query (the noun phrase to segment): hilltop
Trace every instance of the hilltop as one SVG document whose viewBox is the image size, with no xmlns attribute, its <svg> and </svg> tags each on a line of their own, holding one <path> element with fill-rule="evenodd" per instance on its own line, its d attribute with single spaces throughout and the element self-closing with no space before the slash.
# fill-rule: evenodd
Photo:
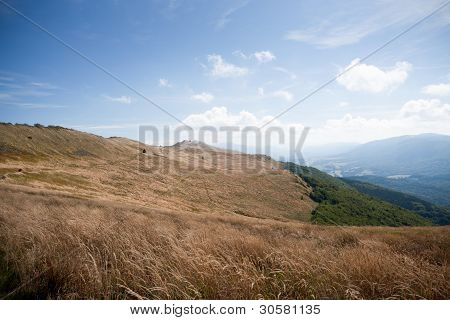
<svg viewBox="0 0 450 320">
<path fill-rule="evenodd" d="M 308 196 L 310 190 L 303 181 L 283 169 L 277 162 L 257 156 L 241 154 L 207 146 L 207 144 L 183 142 L 167 147 L 150 146 L 124 138 L 104 138 L 95 135 L 58 127 L 50 127 L 15 125 L 0 125 L 0 173 L 4 178 L 1 183 L 29 186 L 42 189 L 63 191 L 81 197 L 126 202 L 150 207 L 209 214 L 222 213 L 308 221 L 315 204 Z"/>
<path fill-rule="evenodd" d="M 16 125 L 0 125 L 1 136 L 0 141 L 0 172 L 3 176 L 3 183 L 28 186 L 43 189 L 63 191 L 81 197 L 124 202 L 155 208 L 210 214 L 234 214 L 259 218 L 288 219 L 325 224 L 370 225 L 426 225 L 428 222 L 415 213 L 376 199 L 371 199 L 354 189 L 344 187 L 342 182 L 315 169 L 307 169 L 310 175 L 301 174 L 267 156 L 246 154 L 213 147 L 199 141 L 185 140 L 168 147 L 152 146 L 123 138 L 107 138 L 59 127 L 52 127 Z M 319 184 L 322 192 L 327 189 L 326 201 L 317 196 Z M 339 192 L 327 192 L 340 187 Z"/>
</svg>

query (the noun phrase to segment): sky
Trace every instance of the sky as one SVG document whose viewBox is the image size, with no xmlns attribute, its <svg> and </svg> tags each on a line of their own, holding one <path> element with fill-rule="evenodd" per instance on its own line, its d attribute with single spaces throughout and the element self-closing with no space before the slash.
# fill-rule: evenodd
<svg viewBox="0 0 450 320">
<path fill-rule="evenodd" d="M 183 0 L 101 0 L 97 1 L 67 0 L 54 1 L 0 0 L 0 121 L 5 122 L 64 126 L 105 136 L 122 136 L 137 139 L 139 125 L 176 126 L 179 120 L 190 126 L 261 126 L 328 81 L 347 69 L 351 69 L 271 123 L 282 128 L 291 126 L 311 128 L 306 145 L 322 145 L 345 142 L 358 143 L 395 136 L 430 132 L 450 135 L 450 5 L 424 21 L 364 61 L 359 61 L 447 1 L 440 0 L 308 1 L 231 0 L 225 1 Z M 5 1 L 95 64 L 89 62 L 7 7 Z M 147 98 L 168 112 L 163 112 L 150 103 Z"/>
</svg>

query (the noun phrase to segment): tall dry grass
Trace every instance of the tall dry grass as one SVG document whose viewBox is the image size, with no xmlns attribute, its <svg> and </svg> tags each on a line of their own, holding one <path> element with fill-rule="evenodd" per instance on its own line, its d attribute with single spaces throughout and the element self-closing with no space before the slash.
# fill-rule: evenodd
<svg viewBox="0 0 450 320">
<path fill-rule="evenodd" d="M 295 222 L 287 222 L 228 215 L 209 215 L 146 209 L 98 201 L 77 199 L 45 192 L 39 193 L 3 186 L 0 191 L 0 249 L 3 254 L 3 269 L 13 274 L 10 280 L 18 289 L 6 298 L 119 299 L 333 299 L 450 299 L 450 274 L 449 270 L 450 234 L 448 227 L 395 228 L 373 227 L 323 227 Z M 10 286 L 3 294 L 13 290 Z"/>
</svg>

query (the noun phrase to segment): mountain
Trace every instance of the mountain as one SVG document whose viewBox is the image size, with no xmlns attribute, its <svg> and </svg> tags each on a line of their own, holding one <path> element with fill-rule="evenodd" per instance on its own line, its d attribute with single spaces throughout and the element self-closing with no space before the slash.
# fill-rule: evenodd
<svg viewBox="0 0 450 320">
<path fill-rule="evenodd" d="M 337 155 L 345 153 L 350 151 L 357 147 L 360 144 L 354 143 L 332 143 L 318 146 L 305 146 L 302 151 L 307 161 L 313 161 L 317 159 L 320 159 L 329 157 L 333 157 Z"/>
<path fill-rule="evenodd" d="M 433 223 L 441 225 L 450 225 L 450 210 L 444 207 L 438 206 L 414 196 L 378 186 L 365 182 L 363 182 L 346 178 L 341 178 L 344 182 L 353 187 L 360 192 L 385 201 L 405 209 L 413 211 L 417 213 L 421 216 L 432 221 Z"/>
<path fill-rule="evenodd" d="M 92 198 L 136 204 L 169 210 L 213 214 L 237 214 L 261 218 L 286 219 L 308 221 L 315 204 L 308 196 L 310 190 L 299 179 L 281 168 L 279 163 L 268 158 L 255 155 L 247 155 L 211 147 L 195 142 L 184 141 L 172 146 L 163 147 L 146 145 L 135 141 L 123 138 L 105 138 L 91 134 L 57 127 L 50 127 L 0 124 L 0 183 L 25 186 L 69 193 L 78 197 Z"/>
<path fill-rule="evenodd" d="M 313 190 L 310 197 L 319 204 L 312 213 L 312 221 L 321 224 L 350 225 L 387 225 L 391 226 L 414 225 L 428 225 L 429 221 L 418 214 L 414 212 L 367 195 L 358 191 L 346 182 L 322 172 L 318 169 L 302 166 L 292 163 L 286 163 L 285 168 L 299 176 L 311 186 Z"/>
<path fill-rule="evenodd" d="M 163 209 L 210 214 L 229 214 L 260 218 L 308 221 L 324 224 L 403 226 L 401 225 L 426 225 L 430 223 L 413 212 L 402 209 L 377 199 L 372 199 L 348 186 L 340 180 L 312 168 L 301 167 L 302 173 L 264 155 L 251 155 L 212 147 L 197 141 L 185 140 L 168 147 L 151 146 L 123 138 L 105 138 L 90 134 L 58 127 L 50 127 L 18 125 L 0 125 L 0 172 L 3 183 L 65 192 L 78 197 L 117 201 Z"/>
<path fill-rule="evenodd" d="M 385 177 L 375 176 L 371 175 L 367 176 L 350 176 L 345 178 L 369 183 L 411 195 L 440 206 L 444 206 L 450 208 L 450 174 L 445 175 L 429 176 L 411 176 L 407 175 L 401 176 L 401 175 Z"/>
<path fill-rule="evenodd" d="M 330 173 L 342 176 L 375 175 L 379 176 L 416 175 L 430 176 L 448 174 L 450 171 L 450 136 L 433 134 L 419 134 L 421 135 L 403 136 L 370 142 L 356 147 L 350 151 L 330 158 L 323 158 L 311 164 Z"/>
<path fill-rule="evenodd" d="M 234 299 L 447 299 L 450 295 L 447 276 L 450 235 L 449 226 L 429 226 L 431 222 L 410 211 L 361 193 L 343 181 L 315 169 L 276 161 L 264 155 L 251 155 L 213 148 L 191 141 L 184 141 L 174 146 L 158 147 L 123 138 L 107 138 L 57 127 L 0 124 L 0 299 Z"/>
</svg>

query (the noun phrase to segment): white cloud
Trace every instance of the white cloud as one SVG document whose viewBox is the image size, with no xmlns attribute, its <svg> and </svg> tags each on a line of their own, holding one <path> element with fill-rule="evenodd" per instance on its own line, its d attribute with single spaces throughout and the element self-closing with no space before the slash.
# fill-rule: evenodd
<svg viewBox="0 0 450 320">
<path fill-rule="evenodd" d="M 333 48 L 356 43 L 369 36 L 390 27 L 402 27 L 410 25 L 415 22 L 423 16 L 424 12 L 430 12 L 440 5 L 440 0 L 430 0 L 426 1 L 418 0 L 385 0 L 383 1 L 376 1 L 360 2 L 354 3 L 350 2 L 346 5 L 336 6 L 331 6 L 319 15 L 311 17 L 311 27 L 301 29 L 291 30 L 285 33 L 284 39 L 308 43 L 320 48 Z M 442 11 L 425 27 L 430 30 L 448 25 L 450 21 L 448 13 Z M 323 18 L 325 15 L 327 19 Z"/>
<path fill-rule="evenodd" d="M 243 51 L 239 50 L 235 50 L 232 54 L 237 57 L 244 59 L 248 59 L 248 57 Z"/>
<path fill-rule="evenodd" d="M 104 98 L 110 101 L 119 103 L 124 104 L 131 104 L 132 101 L 131 97 L 127 96 L 113 97 L 107 95 L 103 95 Z"/>
<path fill-rule="evenodd" d="M 282 123 L 276 119 L 267 127 L 261 128 L 261 135 L 256 134 L 257 129 L 274 118 L 270 116 L 259 117 L 252 113 L 244 110 L 237 113 L 233 113 L 223 106 L 218 107 L 214 107 L 202 113 L 197 114 L 193 114 L 182 120 L 194 130 L 194 139 L 198 138 L 211 145 L 215 145 L 220 147 L 233 148 L 238 151 L 259 153 L 263 152 L 277 158 L 281 155 L 285 159 L 292 156 L 291 160 L 295 160 L 295 155 L 289 153 L 290 144 L 291 140 L 297 143 L 300 139 L 302 130 L 304 129 L 303 125 L 297 124 L 288 125 Z M 211 130 L 208 130 L 200 136 L 200 128 L 206 126 L 218 129 L 216 134 L 211 134 Z M 278 130 L 272 131 L 267 135 L 267 130 L 275 125 Z M 270 145 L 270 150 L 265 149 L 267 145 Z M 185 136 L 191 140 L 192 137 Z M 279 138 L 282 133 L 283 138 Z M 245 145 L 245 149 L 241 148 Z M 257 145 L 260 149 L 256 148 Z"/>
<path fill-rule="evenodd" d="M 168 79 L 164 78 L 160 78 L 158 82 L 159 87 L 168 87 L 168 88 L 172 87 L 172 84 L 169 83 Z"/>
<path fill-rule="evenodd" d="M 431 133 L 450 134 L 450 128 L 448 124 L 450 120 L 450 105 L 435 99 L 429 100 L 412 100 L 407 102 L 393 113 L 377 117 L 367 117 L 349 113 L 340 118 L 329 119 L 319 126 L 312 128 L 306 140 L 306 145 L 321 145 L 329 143 L 346 142 L 353 142 L 362 143 L 374 140 L 410 134 Z M 241 127 L 252 126 L 259 127 L 274 118 L 271 116 L 259 117 L 252 113 L 244 110 L 237 113 L 232 113 L 225 106 L 212 108 L 202 113 L 189 115 L 182 121 L 193 128 L 204 126 L 222 127 L 227 126 L 236 126 Z M 304 127 L 299 123 L 291 123 L 285 122 L 281 119 L 275 119 L 269 127 L 276 126 L 280 128 L 287 134 L 290 128 L 294 127 L 300 130 Z M 225 141 L 226 137 L 218 138 Z"/>
<path fill-rule="evenodd" d="M 213 54 L 208 56 L 208 61 L 212 64 L 212 68 L 209 73 L 214 77 L 218 78 L 237 77 L 244 76 L 248 74 L 248 69 L 241 67 L 236 66 L 232 64 L 225 62 L 221 56 L 222 55 Z"/>
<path fill-rule="evenodd" d="M 287 101 L 291 101 L 293 98 L 293 94 L 290 92 L 286 90 L 276 90 L 278 91 L 274 91 L 271 95 L 272 97 L 281 98 Z"/>
<path fill-rule="evenodd" d="M 44 89 L 58 89 L 60 88 L 49 83 L 39 82 L 31 82 L 30 84 L 33 86 L 38 87 Z"/>
<path fill-rule="evenodd" d="M 244 7 L 249 3 L 249 0 L 245 0 L 239 4 L 226 10 L 218 20 L 216 24 L 216 29 L 223 29 L 231 20 L 231 18 L 230 18 L 235 12 Z"/>
<path fill-rule="evenodd" d="M 211 102 L 214 98 L 214 95 L 210 94 L 212 93 L 205 92 L 203 92 L 199 94 L 195 94 L 191 96 L 191 99 L 203 102 L 203 103 L 207 103 Z"/>
<path fill-rule="evenodd" d="M 429 95 L 438 96 L 449 96 L 450 94 L 450 83 L 446 84 L 442 83 L 440 84 L 434 84 L 425 86 L 422 90 L 422 92 Z"/>
<path fill-rule="evenodd" d="M 198 114 L 191 114 L 182 121 L 186 124 L 193 127 L 210 126 L 218 127 L 225 126 L 257 126 L 261 125 L 271 118 L 263 118 L 259 119 L 253 114 L 244 110 L 239 112 L 238 114 L 233 114 L 228 111 L 227 107 L 223 106 L 216 106 L 202 113 Z"/>
<path fill-rule="evenodd" d="M 259 87 L 258 90 L 258 94 L 260 97 L 277 98 L 283 99 L 287 101 L 292 101 L 292 100 L 294 97 L 292 93 L 286 90 L 282 89 L 266 93 L 266 92 L 263 87 Z"/>
<path fill-rule="evenodd" d="M 397 62 L 394 67 L 389 70 L 384 71 L 374 65 L 358 64 L 360 60 L 355 58 L 344 70 L 350 70 L 337 78 L 337 82 L 350 91 L 362 91 L 374 93 L 377 93 L 392 89 L 401 84 L 407 79 L 408 73 L 412 67 L 410 63 L 406 62 Z"/>
<path fill-rule="evenodd" d="M 349 103 L 345 101 L 343 101 L 339 103 L 339 107 L 345 107 L 349 106 Z"/>
<path fill-rule="evenodd" d="M 441 100 L 435 99 L 428 100 L 421 99 L 417 100 L 412 100 L 405 103 L 401 110 L 401 115 L 406 118 L 411 117 L 416 119 L 425 121 L 430 120 L 450 120 L 450 104 L 445 104 L 440 101 Z"/>
<path fill-rule="evenodd" d="M 291 80 L 295 80 L 297 77 L 298 76 L 294 73 L 284 68 L 280 67 L 274 67 L 273 69 L 280 72 L 288 75 L 291 79 Z"/>
<path fill-rule="evenodd" d="M 261 63 L 264 63 L 269 62 L 276 59 L 275 55 L 272 52 L 268 51 L 260 51 L 254 53 L 255 58 Z"/>
<path fill-rule="evenodd" d="M 322 127 L 312 129 L 307 142 L 314 144 L 322 144 L 336 142 L 357 142 L 361 143 L 379 139 L 410 134 L 431 133 L 450 134 L 450 126 L 448 126 L 450 119 L 450 105 L 435 99 L 429 100 L 412 100 L 407 102 L 398 110 L 392 114 L 381 117 L 367 117 L 348 114 L 339 119 L 328 119 Z"/>
<path fill-rule="evenodd" d="M 292 30 L 287 32 L 284 37 L 286 40 L 290 40 L 309 43 L 315 45 L 320 48 L 333 48 L 358 42 L 360 40 L 372 32 L 371 29 L 349 25 L 340 29 L 336 28 L 313 28 L 301 30 Z"/>
</svg>

